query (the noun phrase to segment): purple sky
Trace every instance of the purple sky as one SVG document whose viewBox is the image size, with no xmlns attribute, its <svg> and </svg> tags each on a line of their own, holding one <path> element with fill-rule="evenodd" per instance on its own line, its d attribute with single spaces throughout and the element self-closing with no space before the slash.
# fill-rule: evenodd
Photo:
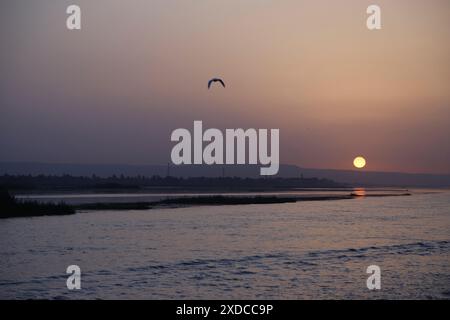
<svg viewBox="0 0 450 320">
<path fill-rule="evenodd" d="M 446 0 L 417 1 L 413 0 L 377 1 L 222 0 L 218 1 L 160 0 L 33 1 L 3 0 L 0 5 L 1 48 L 0 55 L 0 161 L 40 161 L 44 162 L 157 164 L 169 162 L 171 149 L 170 132 L 181 127 L 192 129 L 193 120 L 203 120 L 204 127 L 231 128 L 280 128 L 280 161 L 305 167 L 351 169 L 354 156 L 363 155 L 369 161 L 366 169 L 411 172 L 450 173 L 450 19 L 450 2 Z M 382 31 L 369 31 L 366 27 L 366 7 L 374 2 L 382 7 Z M 66 30 L 66 6 L 77 3 L 82 9 L 82 31 Z M 224 78 L 228 88 L 206 89 L 208 79 L 217 76 Z"/>
</svg>

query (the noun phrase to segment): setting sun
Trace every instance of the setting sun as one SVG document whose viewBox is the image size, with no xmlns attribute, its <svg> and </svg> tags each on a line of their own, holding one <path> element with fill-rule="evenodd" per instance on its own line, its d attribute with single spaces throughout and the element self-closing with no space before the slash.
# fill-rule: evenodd
<svg viewBox="0 0 450 320">
<path fill-rule="evenodd" d="M 356 168 L 360 169 L 364 167 L 365 167 L 366 163 L 365 157 L 364 159 L 362 156 L 359 156 L 354 159 L 353 164 Z"/>
</svg>

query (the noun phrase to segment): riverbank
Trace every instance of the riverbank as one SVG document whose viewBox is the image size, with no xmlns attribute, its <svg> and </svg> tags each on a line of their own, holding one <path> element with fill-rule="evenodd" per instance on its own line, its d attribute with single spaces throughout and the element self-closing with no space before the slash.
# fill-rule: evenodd
<svg viewBox="0 0 450 320">
<path fill-rule="evenodd" d="M 0 218 L 27 217 L 43 216 L 52 215 L 68 215 L 75 214 L 76 210 L 72 206 L 62 203 L 40 203 L 36 201 L 26 200 L 19 200 L 12 196 L 6 191 L 0 191 Z"/>
<path fill-rule="evenodd" d="M 80 211 L 87 210 L 142 210 L 166 208 L 188 207 L 197 206 L 213 206 L 236 205 L 265 204 L 271 204 L 292 203 L 304 201 L 320 201 L 343 200 L 347 200 L 365 197 L 378 197 L 401 196 L 409 196 L 412 194 L 407 192 L 399 194 L 381 194 L 363 195 L 355 193 L 351 193 L 346 195 L 322 195 L 300 196 L 223 196 L 219 195 L 211 196 L 180 197 L 163 199 L 158 201 L 148 202 L 139 202 L 119 203 L 115 202 L 107 203 L 94 203 L 75 205 L 73 208 Z"/>
<path fill-rule="evenodd" d="M 408 196 L 412 194 L 406 191 L 401 193 L 386 193 L 368 194 L 353 192 L 347 194 L 335 195 L 262 195 L 253 196 L 245 195 L 240 196 L 236 195 L 213 195 L 181 196 L 170 197 L 155 201 L 113 202 L 102 202 L 75 204 L 55 203 L 49 202 L 45 203 L 29 200 L 18 200 L 8 194 L 3 194 L 1 202 L 1 211 L 0 218 L 26 217 L 50 215 L 69 215 L 77 212 L 107 210 L 145 210 L 165 208 L 171 208 L 201 206 L 247 205 L 254 204 L 273 204 L 292 203 L 304 201 L 317 201 L 348 200 L 366 197 Z"/>
<path fill-rule="evenodd" d="M 225 196 L 218 195 L 214 196 L 205 196 L 183 197 L 169 198 L 157 201 L 149 202 L 139 202 L 119 203 L 115 202 L 107 203 L 95 203 L 83 204 L 72 206 L 77 210 L 143 210 L 161 208 L 166 208 L 200 206 L 238 205 L 257 204 L 266 204 L 291 203 L 299 201 L 321 201 L 330 200 L 349 199 L 353 197 L 349 196 L 323 196 L 301 197 L 260 196 Z"/>
</svg>

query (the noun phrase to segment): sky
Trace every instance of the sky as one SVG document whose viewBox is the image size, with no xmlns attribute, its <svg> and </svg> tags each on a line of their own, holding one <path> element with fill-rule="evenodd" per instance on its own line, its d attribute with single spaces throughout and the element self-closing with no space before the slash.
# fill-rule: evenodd
<svg viewBox="0 0 450 320">
<path fill-rule="evenodd" d="M 192 129 L 194 120 L 202 120 L 204 128 L 280 128 L 280 162 L 313 168 L 352 169 L 353 158 L 361 154 L 368 160 L 365 170 L 436 173 L 450 173 L 450 2 L 446 0 L 371 0 L 309 1 L 293 0 L 141 0 L 51 1 L 1 0 L 0 9 L 0 161 L 29 161 L 71 163 L 95 163 L 162 164 L 170 162 L 171 132 L 178 128 Z M 66 29 L 66 7 L 72 4 L 80 5 L 82 12 L 82 30 L 70 31 Z M 366 7 L 374 3 L 381 7 L 382 30 L 371 31 L 366 28 Z M 213 77 L 221 77 L 228 87 L 207 90 L 207 81 Z"/>
</svg>

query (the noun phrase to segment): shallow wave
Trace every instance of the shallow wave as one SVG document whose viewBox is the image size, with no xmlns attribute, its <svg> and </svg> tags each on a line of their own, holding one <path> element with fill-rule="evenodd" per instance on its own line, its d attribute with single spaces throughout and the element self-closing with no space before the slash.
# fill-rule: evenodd
<svg viewBox="0 0 450 320">
<path fill-rule="evenodd" d="M 444 252 L 450 250 L 450 241 L 444 241 L 437 241 L 417 242 L 411 243 L 380 246 L 374 246 L 358 248 L 350 248 L 339 250 L 329 250 L 313 251 L 308 253 L 309 257 L 332 258 L 342 255 L 347 255 L 351 257 L 362 257 L 365 255 L 370 255 L 374 254 L 378 255 L 401 254 L 399 255 L 408 254 L 415 254 L 420 255 Z"/>
<path fill-rule="evenodd" d="M 124 270 L 127 272 L 172 272 L 175 270 L 184 270 L 193 269 L 197 270 L 220 269 L 239 266 L 244 269 L 237 269 L 238 273 L 243 274 L 253 274 L 253 272 L 245 269 L 245 267 L 260 268 L 270 269 L 273 266 L 281 264 L 288 266 L 302 267 L 315 266 L 326 261 L 335 259 L 340 260 L 362 259 L 376 257 L 381 257 L 387 255 L 419 255 L 444 254 L 450 252 L 450 241 L 429 241 L 427 242 L 419 242 L 381 246 L 375 246 L 356 248 L 350 248 L 334 250 L 328 250 L 310 251 L 300 255 L 292 254 L 288 252 L 282 252 L 247 256 L 230 259 L 200 259 L 181 261 L 173 263 L 161 264 L 156 264 L 139 267 L 131 267 Z"/>
<path fill-rule="evenodd" d="M 241 276 L 251 276 L 261 270 L 268 271 L 281 268 L 290 269 L 309 269 L 325 263 L 329 263 L 363 259 L 373 259 L 373 257 L 381 258 L 387 255 L 413 255 L 450 254 L 450 241 L 436 241 L 418 242 L 381 246 L 375 246 L 356 248 L 350 248 L 334 250 L 327 250 L 309 251 L 302 254 L 294 254 L 287 252 L 280 252 L 265 254 L 259 254 L 234 258 L 208 259 L 201 259 L 187 260 L 163 264 L 153 264 L 145 266 L 129 267 L 122 270 L 111 271 L 102 269 L 96 271 L 90 272 L 91 276 L 111 276 L 119 274 L 161 274 L 185 271 L 210 272 L 215 270 Z M 45 283 L 50 280 L 58 280 L 62 281 L 66 278 L 64 274 L 60 276 L 40 277 L 36 277 L 30 280 L 22 281 L 0 280 L 0 286 L 14 286 L 28 284 L 38 284 Z"/>
</svg>

